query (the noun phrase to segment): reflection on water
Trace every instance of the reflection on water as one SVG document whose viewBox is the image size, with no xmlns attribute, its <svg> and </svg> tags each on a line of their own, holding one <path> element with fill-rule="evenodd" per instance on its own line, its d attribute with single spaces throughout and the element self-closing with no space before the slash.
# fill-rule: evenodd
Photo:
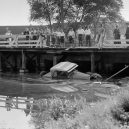
<svg viewBox="0 0 129 129">
<path fill-rule="evenodd" d="M 1 72 L 0 77 L 0 116 L 1 114 L 0 121 L 0 129 L 31 129 L 34 127 L 31 127 L 29 123 L 30 117 L 30 111 L 33 111 L 34 103 L 34 99 L 41 98 L 48 93 L 49 93 L 53 90 L 49 87 L 45 87 L 45 89 L 44 91 L 43 84 L 43 80 L 38 77 L 40 76 L 36 75 L 31 75 L 27 74 L 23 75 L 15 74 L 2 74 Z"/>
<path fill-rule="evenodd" d="M 33 127 L 29 124 L 30 116 L 26 116 L 23 111 L 19 110 L 12 109 L 11 111 L 8 111 L 4 108 L 0 108 L 0 116 L 1 114 L 0 121 L 0 129 L 33 129 Z"/>
<path fill-rule="evenodd" d="M 35 104 L 35 100 L 42 98 L 47 98 L 54 94 L 61 94 L 69 93 L 75 91 L 77 91 L 78 90 L 70 85 L 67 85 L 67 82 L 62 81 L 58 82 L 59 86 L 58 84 L 57 86 L 57 81 L 47 81 L 40 78 L 39 75 L 33 74 L 24 74 L 24 75 L 8 73 L 0 73 L 0 115 L 3 117 L 0 117 L 0 129 L 32 129 L 28 123 L 28 120 L 29 122 L 31 112 L 35 112 L 35 110 L 38 110 Z"/>
</svg>

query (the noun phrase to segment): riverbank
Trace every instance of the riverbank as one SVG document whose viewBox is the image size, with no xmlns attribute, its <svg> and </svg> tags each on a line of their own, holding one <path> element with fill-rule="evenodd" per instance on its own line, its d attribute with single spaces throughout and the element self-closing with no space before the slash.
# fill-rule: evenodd
<svg viewBox="0 0 129 129">
<path fill-rule="evenodd" d="M 34 112 L 30 115 L 32 115 L 31 122 L 32 123 L 37 127 L 47 129 L 125 129 L 129 128 L 129 90 L 127 86 L 126 88 L 122 88 L 116 93 L 107 97 L 103 96 L 101 96 L 99 100 L 91 102 L 87 102 L 87 97 L 81 96 L 77 98 L 76 97 L 73 99 L 54 97 L 53 98 L 37 100 L 36 102 L 39 110 L 41 111 L 39 112 Z M 106 99 L 102 99 L 102 97 L 104 98 Z"/>
</svg>

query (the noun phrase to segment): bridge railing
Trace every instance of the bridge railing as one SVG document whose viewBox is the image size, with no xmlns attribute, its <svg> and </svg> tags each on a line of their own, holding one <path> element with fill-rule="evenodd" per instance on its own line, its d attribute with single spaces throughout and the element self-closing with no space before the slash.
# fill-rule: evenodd
<svg viewBox="0 0 129 129">
<path fill-rule="evenodd" d="M 6 35 L 0 35 L 0 47 L 11 47 L 15 44 L 16 40 L 16 35 L 10 35 L 12 36 Z"/>
<path fill-rule="evenodd" d="M 37 36 L 37 39 L 34 40 L 33 38 L 32 40 L 30 35 L 18 35 L 16 38 L 16 46 L 19 47 L 31 47 L 29 48 L 36 47 L 40 47 L 41 41 L 42 43 L 40 36 Z"/>
<path fill-rule="evenodd" d="M 36 39 L 34 39 L 32 35 L 10 35 L 12 36 L 4 35 L 0 35 L 0 47 L 8 47 L 6 48 L 14 47 L 18 47 L 25 48 L 23 47 L 32 48 L 40 47 L 38 48 L 49 47 L 61 47 L 66 48 L 71 47 L 93 47 L 106 48 L 110 47 L 115 48 L 124 48 L 129 47 L 129 39 L 126 39 L 122 38 L 117 40 L 115 39 L 106 39 L 105 37 L 101 36 L 100 37 L 99 41 L 97 44 L 92 38 L 91 41 L 92 42 L 91 46 L 87 46 L 85 42 L 85 40 L 83 40 L 83 45 L 81 46 L 79 44 L 77 38 L 75 39 L 73 44 L 70 44 L 68 40 L 69 39 L 65 39 L 65 42 L 63 43 L 59 43 L 56 36 L 55 41 L 54 43 L 52 40 L 51 35 L 47 35 L 46 37 L 40 36 L 37 35 Z"/>
<path fill-rule="evenodd" d="M 60 48 L 64 47 L 62 48 L 73 47 L 86 47 L 86 44 L 84 38 L 83 41 L 82 46 L 79 45 L 77 38 L 74 39 L 74 43 L 72 44 L 69 43 L 68 38 L 65 38 L 64 43 L 60 43 L 58 40 L 58 37 L 55 36 L 54 38 L 55 38 L 53 42 L 52 35 L 39 35 L 41 36 L 37 35 L 13 35 L 9 36 L 5 35 L 0 35 L 0 47 L 28 47 L 32 48 L 33 47 L 41 47 L 39 48 L 46 47 L 62 47 Z M 37 36 L 36 40 L 35 38 L 34 40 L 33 36 Z"/>
<path fill-rule="evenodd" d="M 129 39 L 124 39 L 126 40 L 121 39 L 117 40 L 111 39 L 113 40 L 105 40 L 102 47 L 121 47 L 122 48 L 129 47 Z"/>
<path fill-rule="evenodd" d="M 0 47 L 40 47 L 41 41 L 42 43 L 40 36 L 38 36 L 38 38 L 34 40 L 30 38 L 32 36 L 28 35 L 9 35 L 11 36 L 5 35 L 0 35 Z"/>
<path fill-rule="evenodd" d="M 99 47 L 104 48 L 106 47 L 107 49 L 108 47 L 115 48 L 125 48 L 129 47 L 129 39 L 127 39 L 124 37 L 122 35 L 120 39 L 107 39 L 103 37 L 100 38 L 99 43 L 98 42 Z"/>
</svg>

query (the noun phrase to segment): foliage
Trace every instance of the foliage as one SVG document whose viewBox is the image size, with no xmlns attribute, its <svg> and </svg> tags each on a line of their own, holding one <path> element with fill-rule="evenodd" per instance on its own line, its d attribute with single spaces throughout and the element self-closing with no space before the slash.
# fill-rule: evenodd
<svg viewBox="0 0 129 129">
<path fill-rule="evenodd" d="M 120 13 L 120 9 L 122 8 L 123 4 L 122 0 L 28 0 L 28 2 L 31 8 L 30 9 L 31 14 L 30 19 L 33 20 L 44 20 L 49 21 L 50 25 L 53 21 L 59 23 L 62 27 L 65 25 L 63 25 L 66 20 L 67 23 L 82 22 L 86 22 L 86 24 L 97 23 L 99 20 L 101 16 L 107 17 L 106 18 L 106 20 L 114 20 L 114 21 L 122 19 Z"/>
<path fill-rule="evenodd" d="M 112 115 L 114 118 L 115 119 L 121 123 L 123 125 L 129 125 L 129 92 L 127 91 L 126 91 L 119 93 L 119 95 L 117 97 L 117 102 L 111 110 Z"/>
<path fill-rule="evenodd" d="M 127 122 L 129 117 L 128 113 L 129 109 L 129 91 L 123 91 L 119 92 L 118 95 L 115 96 L 108 99 L 104 100 L 94 103 L 87 103 L 85 98 L 71 100 L 65 99 L 56 98 L 48 99 L 37 100 L 37 102 L 36 102 L 39 107 L 41 112 L 36 112 L 33 116 L 31 121 L 35 126 L 37 125 L 36 129 L 37 128 L 42 129 L 127 129 L 128 127 L 128 122 Z"/>
<path fill-rule="evenodd" d="M 120 18 L 120 14 L 119 14 L 121 7 L 122 9 L 123 4 L 122 0 L 81 0 L 77 1 L 79 0 L 74 0 L 75 3 L 79 6 L 83 7 L 85 12 L 84 11 L 84 15 L 89 17 L 101 15 L 105 15 L 111 20 L 118 18 Z"/>
<path fill-rule="evenodd" d="M 56 15 L 56 9 L 57 9 L 55 5 L 55 2 L 52 0 L 45 0 L 47 1 L 41 0 L 28 0 L 28 2 L 30 6 L 30 12 L 31 12 L 30 16 L 30 20 L 35 21 L 39 21 L 37 22 L 43 23 L 44 21 L 44 20 L 48 22 L 49 22 L 49 24 L 52 31 L 52 20 L 54 20 L 54 16 Z"/>
<path fill-rule="evenodd" d="M 98 27 L 97 27 L 99 22 L 101 21 L 104 25 L 106 23 L 104 22 L 111 21 L 115 22 L 117 21 L 121 21 L 122 19 L 122 17 L 120 13 L 120 9 L 123 7 L 123 3 L 122 0 L 81 0 L 77 1 L 79 0 L 74 0 L 74 1 L 78 6 L 83 8 L 82 21 L 86 22 L 87 24 L 91 24 L 91 22 L 94 28 L 94 34 L 95 32 L 94 36 L 96 36 L 96 32 Z"/>
<path fill-rule="evenodd" d="M 77 113 L 78 115 L 78 111 L 82 108 L 80 103 L 82 103 L 80 99 L 80 101 L 77 101 L 76 99 L 72 101 L 58 98 L 55 98 L 51 99 L 46 99 L 38 100 L 36 103 L 41 112 L 33 112 L 33 116 L 32 123 L 34 123 L 36 125 L 40 125 L 40 127 L 44 127 L 45 123 L 48 121 L 54 120 L 55 121 L 59 120 L 59 119 L 64 117 L 65 116 L 69 117 L 70 118 L 74 118 Z"/>
</svg>

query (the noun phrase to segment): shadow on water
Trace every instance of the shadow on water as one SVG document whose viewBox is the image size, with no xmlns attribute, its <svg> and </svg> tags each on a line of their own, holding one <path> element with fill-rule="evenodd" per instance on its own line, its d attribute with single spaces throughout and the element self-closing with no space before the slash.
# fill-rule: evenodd
<svg viewBox="0 0 129 129">
<path fill-rule="evenodd" d="M 45 81 L 38 76 L 40 75 L 32 74 L 20 74 L 4 73 L 0 73 L 0 113 L 3 117 L 0 118 L 0 126 L 1 128 L 3 123 L 3 128 L 7 127 L 10 128 L 16 129 L 18 126 L 22 127 L 18 129 L 22 129 L 27 127 L 27 129 L 29 129 L 27 123 L 25 126 L 26 121 L 32 107 L 34 108 L 34 101 L 38 99 L 51 97 L 54 94 L 63 94 L 63 92 L 59 90 L 52 88 L 53 84 L 53 82 Z M 20 115 L 20 120 L 16 120 L 18 115 L 19 117 Z M 18 122 L 15 124 L 14 120 Z M 20 123 L 19 122 L 21 121 L 24 121 Z M 4 122 L 4 123 L 1 122 L 5 121 Z M 18 109 L 20 110 L 17 110 Z M 12 122 L 9 122 L 10 121 Z M 17 125 L 18 124 L 20 125 Z M 23 126 L 24 124 L 24 127 Z"/>
<path fill-rule="evenodd" d="M 15 96 L 24 97 L 38 97 L 36 98 L 42 97 L 40 98 L 44 97 L 49 94 L 59 93 L 62 91 L 59 91 L 55 89 L 54 89 L 51 87 L 55 84 L 51 83 L 53 82 L 45 81 L 38 76 L 40 75 L 32 74 L 17 74 L 5 73 L 1 73 L 0 76 L 0 95 L 12 96 L 17 97 Z"/>
</svg>

